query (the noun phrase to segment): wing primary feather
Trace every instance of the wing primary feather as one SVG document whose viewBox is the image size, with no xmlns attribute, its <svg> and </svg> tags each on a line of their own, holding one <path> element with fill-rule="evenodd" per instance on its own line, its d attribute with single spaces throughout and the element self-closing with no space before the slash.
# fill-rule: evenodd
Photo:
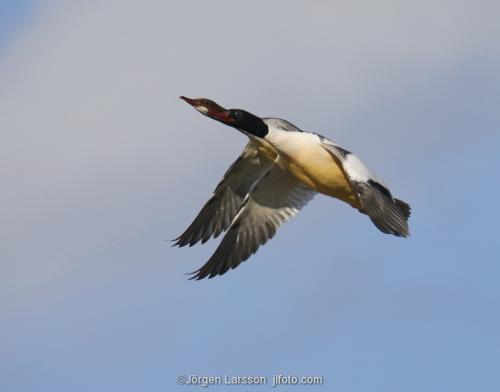
<svg viewBox="0 0 500 392">
<path fill-rule="evenodd" d="M 186 230 L 174 240 L 174 246 L 182 247 L 187 245 L 192 246 L 199 242 L 204 243 L 211 238 L 215 238 L 230 227 L 231 223 L 241 207 L 247 194 L 251 192 L 255 183 L 269 171 L 273 164 L 273 160 L 261 153 L 253 142 L 249 142 L 241 154 L 225 173 L 212 195 Z"/>
<path fill-rule="evenodd" d="M 278 228 L 285 222 L 297 214 L 302 207 L 314 196 L 315 192 L 300 183 L 289 173 L 279 165 L 275 164 L 268 175 L 263 177 L 247 196 L 218 247 L 208 261 L 199 269 L 194 274 L 190 279 L 199 280 L 207 277 L 211 278 L 224 274 L 230 269 L 234 269 L 256 252 L 260 246 L 264 244 L 276 234 Z"/>
</svg>

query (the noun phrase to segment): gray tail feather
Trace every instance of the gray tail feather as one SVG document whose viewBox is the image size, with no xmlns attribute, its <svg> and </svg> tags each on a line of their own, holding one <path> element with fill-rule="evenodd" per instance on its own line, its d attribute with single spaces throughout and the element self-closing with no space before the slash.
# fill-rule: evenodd
<svg viewBox="0 0 500 392">
<path fill-rule="evenodd" d="M 401 237 L 409 237 L 408 219 L 411 212 L 411 207 L 406 203 L 398 199 L 394 199 L 388 190 L 384 187 L 376 182 L 370 181 L 370 183 L 354 183 L 358 192 L 363 208 L 361 212 L 369 216 L 372 221 L 379 230 L 385 233 Z"/>
<path fill-rule="evenodd" d="M 411 213 L 411 209 L 410 205 L 403 201 L 398 199 L 394 199 L 396 204 L 400 209 L 404 215 L 407 220 L 410 217 Z"/>
<path fill-rule="evenodd" d="M 368 215 L 378 229 L 385 233 L 401 237 L 407 237 L 410 235 L 408 221 L 411 211 L 411 207 L 406 203 L 398 199 L 391 200 L 391 199 L 384 197 L 383 207 L 375 210 L 369 211 Z"/>
</svg>

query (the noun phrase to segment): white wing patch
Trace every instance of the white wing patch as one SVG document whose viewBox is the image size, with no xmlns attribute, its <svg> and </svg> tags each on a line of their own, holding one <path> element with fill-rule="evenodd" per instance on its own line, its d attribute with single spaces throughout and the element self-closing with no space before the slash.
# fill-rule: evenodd
<svg viewBox="0 0 500 392">
<path fill-rule="evenodd" d="M 366 182 L 371 179 L 375 177 L 374 175 L 358 157 L 351 153 L 344 157 L 343 158 L 343 163 L 344 169 L 351 179 L 357 181 L 361 181 Z"/>
<path fill-rule="evenodd" d="M 346 173 L 351 181 L 366 182 L 370 180 L 377 182 L 386 187 L 388 187 L 385 182 L 376 176 L 362 161 L 362 160 L 352 153 L 348 152 L 342 148 L 324 137 L 320 136 L 323 146 L 333 153 L 341 162 Z"/>
</svg>

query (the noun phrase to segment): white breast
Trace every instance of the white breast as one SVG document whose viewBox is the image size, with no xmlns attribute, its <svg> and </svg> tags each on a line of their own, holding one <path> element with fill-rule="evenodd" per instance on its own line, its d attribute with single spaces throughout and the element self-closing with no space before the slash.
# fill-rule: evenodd
<svg viewBox="0 0 500 392">
<path fill-rule="evenodd" d="M 310 155 L 314 152 L 317 154 L 323 155 L 324 150 L 321 146 L 320 138 L 315 134 L 304 132 L 286 131 L 269 125 L 269 132 L 265 138 L 275 149 L 291 157 L 298 157 L 305 154 Z M 325 156 L 327 156 L 325 151 Z"/>
</svg>

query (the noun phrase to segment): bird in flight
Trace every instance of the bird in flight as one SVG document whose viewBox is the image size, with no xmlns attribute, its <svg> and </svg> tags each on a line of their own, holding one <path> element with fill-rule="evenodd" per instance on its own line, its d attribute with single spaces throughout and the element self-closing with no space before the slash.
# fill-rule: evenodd
<svg viewBox="0 0 500 392">
<path fill-rule="evenodd" d="M 317 133 L 303 131 L 287 121 L 277 118 L 261 118 L 242 109 L 225 109 L 213 101 L 205 98 L 192 99 L 180 96 L 184 100 L 204 115 L 234 128 L 247 136 L 250 140 L 241 154 L 225 173 L 210 198 L 184 233 L 174 240 L 178 247 L 191 246 L 199 242 L 204 243 L 209 239 L 218 237 L 222 232 L 226 232 L 216 251 L 204 265 L 193 273 L 192 279 L 198 280 L 225 274 L 229 269 L 233 269 L 245 261 L 273 236 L 281 225 L 293 217 L 318 193 L 333 197 L 346 203 L 369 217 L 381 232 L 401 237 L 409 236 L 408 219 L 410 215 L 410 206 L 405 202 L 393 197 L 386 184 L 372 173 L 357 156 Z"/>
</svg>

